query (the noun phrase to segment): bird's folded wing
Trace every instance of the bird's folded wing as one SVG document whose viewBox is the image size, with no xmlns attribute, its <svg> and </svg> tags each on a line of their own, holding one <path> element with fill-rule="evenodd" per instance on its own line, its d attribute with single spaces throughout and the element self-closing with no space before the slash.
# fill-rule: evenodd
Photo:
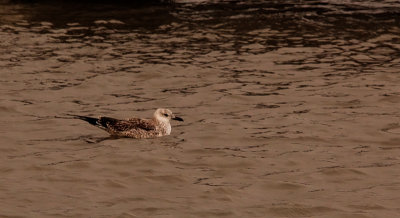
<svg viewBox="0 0 400 218">
<path fill-rule="evenodd" d="M 108 117 L 100 117 L 98 121 L 100 125 L 104 127 L 118 132 L 122 131 L 126 131 L 134 129 L 153 130 L 155 130 L 155 126 L 147 120 L 145 120 L 137 118 L 133 118 L 126 120 L 120 120 Z"/>
<path fill-rule="evenodd" d="M 155 130 L 156 128 L 155 123 L 151 120 L 136 118 L 129 118 L 127 121 L 131 124 L 129 125 L 135 126 L 132 128 L 135 128 L 147 130 Z"/>
</svg>

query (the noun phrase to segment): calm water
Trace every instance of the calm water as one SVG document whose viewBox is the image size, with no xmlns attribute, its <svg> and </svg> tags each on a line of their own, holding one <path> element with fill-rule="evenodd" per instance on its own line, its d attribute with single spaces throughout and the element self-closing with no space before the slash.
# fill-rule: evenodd
<svg viewBox="0 0 400 218">
<path fill-rule="evenodd" d="M 400 215 L 400 119 L 400 4 L 396 1 L 208 1 L 189 1 L 136 3 L 120 1 L 51 1 L 27 2 L 2 0 L 0 7 L 0 216 L 9 217 L 396 217 Z M 166 107 L 185 119 L 184 123 L 173 123 L 172 136 L 149 140 L 109 139 L 107 133 L 78 120 L 70 119 L 66 114 L 101 115 L 122 118 L 133 116 L 150 117 L 157 107 Z"/>
</svg>

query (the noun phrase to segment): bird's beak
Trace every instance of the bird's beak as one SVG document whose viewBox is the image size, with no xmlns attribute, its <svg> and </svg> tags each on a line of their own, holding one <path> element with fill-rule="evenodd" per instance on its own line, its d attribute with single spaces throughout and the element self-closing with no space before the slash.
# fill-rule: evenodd
<svg viewBox="0 0 400 218">
<path fill-rule="evenodd" d="M 174 116 L 172 119 L 175 120 L 180 121 L 184 121 L 182 118 Z"/>
</svg>

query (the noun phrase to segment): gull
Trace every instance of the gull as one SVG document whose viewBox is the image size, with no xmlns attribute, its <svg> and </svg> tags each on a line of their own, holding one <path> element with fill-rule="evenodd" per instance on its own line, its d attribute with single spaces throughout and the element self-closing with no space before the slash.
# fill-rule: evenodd
<svg viewBox="0 0 400 218">
<path fill-rule="evenodd" d="M 130 118 L 123 120 L 101 116 L 97 118 L 90 117 L 86 116 L 74 115 L 75 118 L 83 120 L 90 124 L 95 126 L 106 131 L 113 136 L 123 137 L 138 138 L 136 139 L 162 137 L 160 136 L 170 135 L 171 131 L 171 127 L 170 120 L 184 121 L 183 119 L 174 115 L 171 111 L 172 110 L 160 108 L 154 112 L 152 119 Z"/>
</svg>

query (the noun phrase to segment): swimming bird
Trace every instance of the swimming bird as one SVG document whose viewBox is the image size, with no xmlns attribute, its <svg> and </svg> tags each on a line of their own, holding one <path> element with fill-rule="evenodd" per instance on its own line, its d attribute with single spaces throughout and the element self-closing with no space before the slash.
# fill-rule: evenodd
<svg viewBox="0 0 400 218">
<path fill-rule="evenodd" d="M 174 115 L 171 111 L 172 110 L 160 108 L 154 112 L 152 119 L 131 118 L 124 120 L 101 116 L 97 118 L 90 117 L 86 116 L 74 115 L 74 117 L 85 121 L 89 123 L 106 131 L 113 136 L 137 138 L 136 139 L 162 137 L 160 136 L 170 135 L 171 131 L 171 127 L 170 120 L 184 121 L 183 119 Z"/>
</svg>

